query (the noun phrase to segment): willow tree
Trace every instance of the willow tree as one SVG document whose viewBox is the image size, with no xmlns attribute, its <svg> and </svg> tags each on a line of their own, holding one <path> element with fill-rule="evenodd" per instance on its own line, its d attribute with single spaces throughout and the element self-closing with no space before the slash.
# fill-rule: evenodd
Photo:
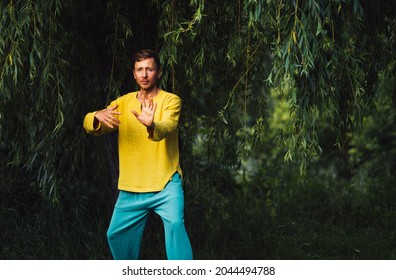
<svg viewBox="0 0 396 280">
<path fill-rule="evenodd" d="M 206 155 L 199 155 L 204 162 L 213 162 L 224 168 L 238 168 L 242 156 L 247 156 L 263 134 L 267 119 L 272 114 L 269 105 L 271 88 L 286 96 L 291 105 L 291 128 L 279 133 L 287 151 L 284 158 L 291 159 L 297 156 L 308 159 L 320 150 L 317 134 L 317 119 L 324 114 L 329 118 L 339 135 L 338 144 L 345 151 L 348 145 L 348 133 L 358 127 L 363 115 L 370 106 L 379 73 L 394 65 L 395 57 L 395 4 L 391 1 L 332 0 L 326 1 L 256 1 L 152 0 L 143 2 L 117 0 L 101 1 L 77 1 L 41 0 L 33 1 L 12 0 L 0 2 L 0 126 L 1 180 L 6 187 L 36 185 L 42 193 L 56 197 L 58 192 L 93 181 L 92 176 L 99 182 L 108 168 L 106 153 L 99 151 L 92 139 L 82 136 L 81 119 L 87 111 L 106 105 L 109 100 L 132 89 L 129 59 L 132 52 L 139 48 L 147 47 L 158 51 L 164 63 L 163 86 L 181 96 L 184 102 L 181 126 L 182 135 L 183 163 L 188 175 L 198 161 L 191 160 L 198 135 L 206 149 Z"/>
<path fill-rule="evenodd" d="M 281 142 L 288 148 L 284 159 L 291 160 L 295 157 L 302 159 L 301 166 L 303 170 L 307 160 L 321 152 L 317 133 L 320 118 L 327 117 L 338 134 L 336 143 L 347 159 L 349 135 L 361 125 L 362 117 L 372 109 L 374 91 L 378 81 L 378 74 L 394 66 L 395 56 L 393 49 L 395 45 L 395 4 L 390 1 L 314 1 L 248 1 L 227 1 L 220 4 L 212 1 L 190 1 L 193 11 L 188 13 L 173 1 L 167 2 L 171 7 L 164 14 L 161 26 L 171 26 L 170 31 L 163 31 L 165 41 L 164 52 L 177 82 L 186 81 L 183 88 L 191 89 L 204 106 L 203 111 L 197 113 L 203 126 L 208 128 L 207 146 L 209 155 L 218 155 L 217 160 L 234 164 L 246 150 L 259 139 L 266 120 L 271 113 L 268 109 L 267 102 L 270 98 L 270 88 L 276 89 L 279 94 L 287 96 L 291 107 L 291 129 L 279 132 Z"/>
<path fill-rule="evenodd" d="M 0 124 L 1 162 L 3 190 L 35 189 L 44 195 L 55 199 L 73 190 L 77 192 L 81 185 L 93 185 L 98 179 L 97 173 L 92 171 L 110 168 L 106 164 L 93 168 L 93 163 L 103 161 L 103 153 L 89 151 L 90 139 L 82 136 L 81 121 L 84 113 L 96 106 L 105 106 L 111 94 L 116 95 L 125 87 L 125 77 L 130 74 L 126 49 L 132 46 L 127 41 L 132 35 L 130 22 L 126 15 L 125 5 L 116 1 L 101 2 L 81 1 L 77 2 L 53 1 L 1 1 L 0 6 L 1 15 L 0 24 L 1 35 L 0 44 Z"/>
</svg>

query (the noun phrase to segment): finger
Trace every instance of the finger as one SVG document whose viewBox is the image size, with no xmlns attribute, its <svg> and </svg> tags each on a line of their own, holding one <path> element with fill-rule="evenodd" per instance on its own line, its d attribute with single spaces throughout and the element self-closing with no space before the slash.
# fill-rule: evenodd
<svg viewBox="0 0 396 280">
<path fill-rule="evenodd" d="M 106 112 L 105 112 L 103 117 L 104 121 L 106 121 L 118 126 L 118 124 L 120 123 L 119 119 L 114 115 L 120 115 L 118 114 L 114 114 L 117 113 L 112 111 L 108 111 Z"/>
<path fill-rule="evenodd" d="M 121 124 L 121 121 L 116 118 L 111 118 L 110 121 L 112 124 L 113 125 L 117 127 Z"/>
<path fill-rule="evenodd" d="M 113 111 L 117 109 L 118 108 L 118 104 L 117 104 L 113 107 L 107 108 L 112 111 Z"/>
<path fill-rule="evenodd" d="M 120 121 L 120 120 L 111 115 L 109 116 L 108 117 L 109 121 L 113 124 L 118 126 L 121 122 Z"/>
<path fill-rule="evenodd" d="M 152 109 L 153 107 L 153 99 L 151 95 L 149 97 L 149 108 Z"/>
<path fill-rule="evenodd" d="M 115 110 L 118 108 L 118 105 L 113 106 L 115 107 L 109 107 L 101 111 L 107 112 L 114 115 L 121 115 L 121 112 Z"/>
<path fill-rule="evenodd" d="M 119 123 L 109 122 L 108 122 L 111 126 L 111 128 L 118 127 L 119 127 Z"/>
<path fill-rule="evenodd" d="M 121 112 L 117 111 L 114 111 L 118 108 L 118 104 L 115 106 L 107 109 L 108 112 L 112 114 L 121 115 Z"/>
<path fill-rule="evenodd" d="M 110 128 L 114 128 L 111 123 L 107 122 L 109 121 L 104 121 L 103 123 Z"/>
<path fill-rule="evenodd" d="M 140 115 L 136 112 L 138 111 L 133 110 L 130 111 L 137 117 Z"/>
</svg>

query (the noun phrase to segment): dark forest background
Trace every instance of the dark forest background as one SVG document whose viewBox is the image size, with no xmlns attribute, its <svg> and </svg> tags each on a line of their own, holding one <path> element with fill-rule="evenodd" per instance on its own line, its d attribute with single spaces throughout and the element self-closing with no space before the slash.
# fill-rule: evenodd
<svg viewBox="0 0 396 280">
<path fill-rule="evenodd" d="M 123 0 L 74 1 L 66 0 L 2 1 L 0 7 L 0 259 L 110 259 L 106 233 L 116 194 L 117 169 L 116 134 L 99 137 L 88 136 L 81 127 L 85 113 L 107 106 L 111 100 L 134 89 L 130 58 L 135 51 L 144 48 L 154 49 L 160 54 L 164 70 L 161 87 L 182 97 L 183 107 L 180 124 L 181 162 L 184 174 L 186 224 L 196 259 L 396 259 L 396 253 L 396 59 L 396 2 L 388 0 L 335 0 L 323 1 L 307 0 L 281 1 L 265 0 L 188 1 L 166 0 L 131 1 Z M 153 214 L 147 225 L 142 252 L 142 259 L 165 259 L 163 229 L 159 218 Z"/>
</svg>

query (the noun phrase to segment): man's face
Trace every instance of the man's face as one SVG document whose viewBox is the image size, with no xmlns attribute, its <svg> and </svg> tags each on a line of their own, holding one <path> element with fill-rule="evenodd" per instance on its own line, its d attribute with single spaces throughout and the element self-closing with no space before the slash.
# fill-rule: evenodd
<svg viewBox="0 0 396 280">
<path fill-rule="evenodd" d="M 156 87 L 158 81 L 160 77 L 160 71 L 157 70 L 157 67 L 153 58 L 148 58 L 143 60 L 135 62 L 133 73 L 135 79 L 140 89 L 147 91 L 149 91 Z"/>
</svg>

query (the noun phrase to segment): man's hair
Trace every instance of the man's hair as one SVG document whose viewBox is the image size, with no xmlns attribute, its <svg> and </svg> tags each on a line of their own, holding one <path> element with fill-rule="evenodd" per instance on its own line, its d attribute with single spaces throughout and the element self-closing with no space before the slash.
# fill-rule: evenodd
<svg viewBox="0 0 396 280">
<path fill-rule="evenodd" d="M 132 58 L 132 64 L 134 68 L 135 64 L 135 63 L 149 58 L 153 58 L 156 65 L 158 72 L 161 68 L 161 64 L 158 55 L 152 50 L 147 49 L 143 49 L 135 53 Z"/>
</svg>

